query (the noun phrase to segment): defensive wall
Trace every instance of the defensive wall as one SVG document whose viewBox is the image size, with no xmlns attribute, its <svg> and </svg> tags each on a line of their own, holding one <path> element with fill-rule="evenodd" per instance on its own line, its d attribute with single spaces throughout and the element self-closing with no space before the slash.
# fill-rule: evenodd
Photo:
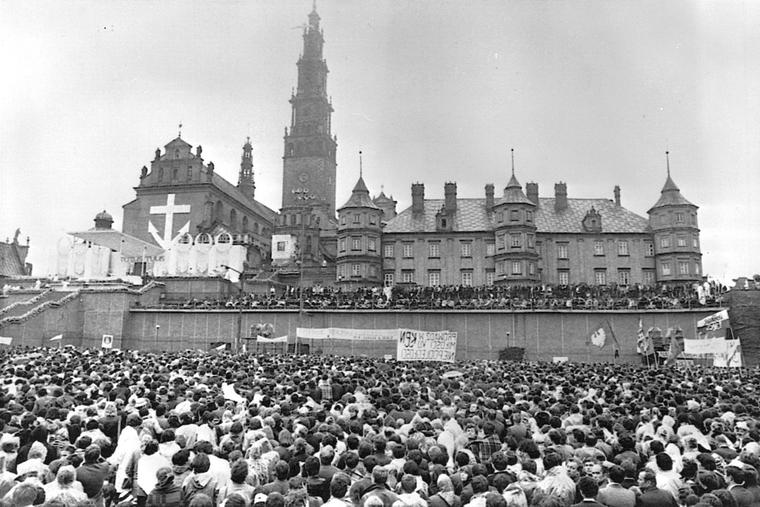
<svg viewBox="0 0 760 507">
<path fill-rule="evenodd" d="M 261 323 L 272 323 L 275 336 L 288 335 L 292 345 L 297 327 L 381 329 L 407 328 L 432 331 L 449 330 L 458 332 L 457 360 L 498 359 L 499 351 L 507 347 L 523 347 L 526 360 L 550 360 L 560 357 L 579 362 L 616 362 L 639 363 L 640 357 L 636 351 L 636 340 L 640 318 L 644 328 L 659 327 L 664 332 L 670 327 L 682 327 L 685 338 L 696 338 L 696 322 L 718 309 L 627 311 L 486 311 L 374 310 L 353 311 L 347 310 L 309 311 L 300 317 L 298 310 L 270 310 L 266 311 L 133 309 L 129 309 L 129 316 L 120 342 L 115 340 L 115 346 L 130 349 L 161 350 L 181 350 L 187 348 L 208 349 L 211 344 L 221 342 L 234 343 L 237 332 L 237 318 L 242 321 L 243 336 L 250 335 L 251 326 Z M 386 341 L 300 340 L 301 345 L 308 345 L 311 353 L 347 355 L 362 355 L 381 358 L 387 354 L 395 354 L 396 343 Z M 587 337 L 606 319 L 620 344 L 620 357 L 614 358 L 611 336 L 603 349 L 587 343 Z M 279 345 L 267 345 L 269 351 L 279 351 Z"/>
</svg>

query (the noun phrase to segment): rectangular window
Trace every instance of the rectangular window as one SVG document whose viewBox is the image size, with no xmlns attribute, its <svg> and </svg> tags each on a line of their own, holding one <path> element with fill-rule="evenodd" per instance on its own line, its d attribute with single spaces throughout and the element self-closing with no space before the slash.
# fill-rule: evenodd
<svg viewBox="0 0 760 507">
<path fill-rule="evenodd" d="M 369 238 L 368 241 L 368 251 L 375 252 L 376 250 L 376 239 L 374 238 Z"/>
<path fill-rule="evenodd" d="M 429 257 L 432 258 L 439 258 L 440 256 L 440 243 L 436 242 L 431 242 L 428 244 L 429 248 Z"/>
<path fill-rule="evenodd" d="M 466 287 L 472 286 L 472 280 L 473 272 L 469 270 L 465 271 L 462 271 L 461 276 L 461 284 L 464 286 L 468 286 Z"/>
<path fill-rule="evenodd" d="M 278 241 L 277 244 L 276 248 L 277 252 L 285 252 L 286 248 L 286 242 L 284 241 Z"/>
<path fill-rule="evenodd" d="M 644 243 L 645 253 L 646 256 L 654 256 L 654 243 L 648 241 Z"/>
<path fill-rule="evenodd" d="M 561 270 L 559 271 L 558 272 L 558 283 L 561 285 L 569 285 L 569 271 L 565 270 Z"/>
<path fill-rule="evenodd" d="M 560 259 L 568 259 L 568 243 L 557 243 L 557 258 Z"/>
<path fill-rule="evenodd" d="M 597 285 L 605 285 L 607 284 L 607 280 L 606 275 L 607 275 L 606 270 L 596 270 L 594 271 L 595 283 Z"/>
<path fill-rule="evenodd" d="M 684 214 L 681 212 L 677 212 L 675 216 L 676 219 L 676 223 L 683 223 L 684 221 Z"/>
<path fill-rule="evenodd" d="M 339 249 L 341 252 L 345 252 L 346 250 L 346 239 L 344 238 L 340 238 L 339 241 Z"/>
<path fill-rule="evenodd" d="M 699 248 L 699 241 L 695 236 L 692 240 L 693 248 Z"/>
<path fill-rule="evenodd" d="M 499 223 L 502 223 L 503 221 L 503 211 L 502 213 L 501 211 L 497 213 L 497 219 Z"/>
<path fill-rule="evenodd" d="M 496 262 L 495 264 L 496 272 L 500 275 L 502 275 L 504 272 L 504 267 L 502 262 Z"/>
<path fill-rule="evenodd" d="M 536 243 L 536 251 L 540 257 L 541 254 L 542 256 L 542 242 L 538 241 Z"/>
<path fill-rule="evenodd" d="M 531 262 L 529 264 L 529 275 L 533 276 L 536 272 L 536 268 L 535 263 Z"/>
<path fill-rule="evenodd" d="M 461 256 L 464 257 L 471 257 L 472 253 L 472 243 L 468 241 L 464 241 L 460 243 L 461 252 Z"/>
<path fill-rule="evenodd" d="M 512 261 L 512 269 L 511 273 L 514 275 L 518 275 L 522 274 L 522 266 L 520 261 Z"/>
<path fill-rule="evenodd" d="M 671 275 L 671 268 L 670 263 L 663 263 L 661 266 L 662 275 L 667 276 Z"/>
<path fill-rule="evenodd" d="M 192 180 L 192 168 L 191 166 L 187 168 L 187 180 L 190 181 Z"/>
<path fill-rule="evenodd" d="M 653 285 L 655 281 L 655 274 L 653 270 L 649 269 L 646 269 L 642 271 L 643 275 L 643 280 L 645 285 Z"/>
<path fill-rule="evenodd" d="M 346 218 L 344 214 L 340 219 L 340 224 L 342 225 L 346 225 Z"/>
<path fill-rule="evenodd" d="M 413 256 L 413 243 L 404 243 L 403 246 L 403 257 L 406 258 L 412 258 Z"/>
<path fill-rule="evenodd" d="M 495 253 L 495 245 L 496 244 L 488 242 L 490 243 L 486 243 L 486 255 L 489 256 L 493 256 Z"/>
<path fill-rule="evenodd" d="M 501 234 L 496 236 L 498 250 L 502 250 L 506 247 L 505 246 L 506 235 Z"/>
<path fill-rule="evenodd" d="M 393 258 L 394 256 L 394 245 L 392 244 L 385 244 L 384 247 L 384 257 L 389 258 Z"/>
<path fill-rule="evenodd" d="M 352 237 L 352 250 L 355 251 L 361 250 L 361 237 Z"/>
<path fill-rule="evenodd" d="M 670 237 L 662 237 L 661 240 L 661 248 L 669 248 L 670 246 Z"/>
<path fill-rule="evenodd" d="M 511 210 L 510 213 L 510 221 L 513 222 L 519 221 L 520 215 L 519 217 L 520 211 L 518 210 Z"/>
<path fill-rule="evenodd" d="M 392 287 L 394 284 L 394 273 L 385 273 L 384 276 L 384 285 L 388 287 Z"/>
<path fill-rule="evenodd" d="M 534 248 L 535 246 L 535 236 L 532 234 L 527 234 L 527 244 L 528 248 Z"/>
<path fill-rule="evenodd" d="M 618 241 L 618 255 L 621 256 L 628 256 L 629 254 L 628 246 L 628 242 L 624 240 L 620 240 L 622 241 Z"/>
<path fill-rule="evenodd" d="M 492 270 L 486 270 L 485 275 L 486 285 L 493 285 L 495 277 L 495 272 Z"/>
<path fill-rule="evenodd" d="M 533 211 L 527 210 L 526 213 L 526 221 L 528 222 L 532 222 L 533 220 Z"/>
<path fill-rule="evenodd" d="M 694 273 L 695 275 L 699 275 L 700 273 L 700 265 L 699 263 L 695 263 L 694 266 Z"/>
<path fill-rule="evenodd" d="M 406 270 L 402 271 L 402 282 L 405 283 L 413 283 L 414 281 L 414 271 L 412 270 Z"/>
<path fill-rule="evenodd" d="M 597 256 L 603 256 L 605 255 L 604 250 L 604 241 L 598 240 L 597 239 L 594 243 L 594 255 Z"/>
<path fill-rule="evenodd" d="M 355 213 L 353 217 L 353 223 L 355 224 L 359 224 L 360 222 L 360 215 L 359 213 Z"/>
<path fill-rule="evenodd" d="M 623 285 L 626 286 L 630 284 L 630 270 L 628 269 L 621 269 L 619 270 L 618 271 L 618 281 L 619 285 Z"/>
<path fill-rule="evenodd" d="M 677 239 L 677 246 L 680 247 L 686 247 L 687 245 L 687 239 L 684 237 L 680 237 L 680 235 Z"/>
<path fill-rule="evenodd" d="M 428 285 L 432 287 L 439 286 L 440 284 L 440 271 L 429 271 L 428 274 Z"/>
<path fill-rule="evenodd" d="M 369 224 L 371 225 L 375 225 L 377 220 L 375 215 L 374 214 L 370 214 L 369 219 Z"/>
<path fill-rule="evenodd" d="M 687 262 L 679 262 L 679 274 L 684 275 L 688 275 L 689 273 L 689 263 Z"/>
<path fill-rule="evenodd" d="M 518 234 L 513 234 L 508 235 L 510 236 L 510 244 L 511 248 L 520 248 L 521 246 L 521 234 L 517 233 Z"/>
<path fill-rule="evenodd" d="M 360 276 L 361 266 L 360 264 L 352 264 L 352 277 L 358 277 Z"/>
</svg>

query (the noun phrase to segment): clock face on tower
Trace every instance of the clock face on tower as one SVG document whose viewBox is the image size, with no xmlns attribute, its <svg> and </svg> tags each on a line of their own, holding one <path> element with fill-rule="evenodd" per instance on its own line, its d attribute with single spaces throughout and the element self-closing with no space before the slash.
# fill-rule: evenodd
<svg viewBox="0 0 760 507">
<path fill-rule="evenodd" d="M 308 173 L 302 172 L 298 177 L 298 178 L 301 183 L 305 183 L 309 180 L 309 176 Z"/>
</svg>

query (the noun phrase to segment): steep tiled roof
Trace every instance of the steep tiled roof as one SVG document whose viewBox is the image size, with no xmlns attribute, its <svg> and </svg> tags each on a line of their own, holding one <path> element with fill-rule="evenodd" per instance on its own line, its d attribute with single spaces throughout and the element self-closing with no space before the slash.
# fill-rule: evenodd
<svg viewBox="0 0 760 507">
<path fill-rule="evenodd" d="M 212 182 L 213 185 L 221 189 L 223 192 L 241 202 L 246 204 L 261 216 L 272 222 L 275 221 L 276 212 L 258 201 L 251 199 L 241 192 L 236 186 L 229 182 L 214 171 Z"/>
<path fill-rule="evenodd" d="M 650 210 L 661 206 L 674 205 L 688 205 L 695 206 L 682 196 L 679 189 L 668 173 L 666 181 L 661 191 L 661 195 L 656 203 Z"/>
<path fill-rule="evenodd" d="M 567 199 L 568 207 L 562 211 L 555 211 L 554 206 L 555 198 L 540 198 L 540 203 L 535 212 L 535 221 L 538 232 L 557 233 L 583 233 L 582 220 L 593 206 L 602 217 L 602 233 L 648 233 L 648 220 L 616 204 L 608 199 Z M 425 200 L 424 213 L 413 215 L 411 206 L 389 221 L 383 231 L 385 233 L 415 233 L 436 231 L 436 214 L 444 204 L 444 199 Z M 453 230 L 463 232 L 487 231 L 493 229 L 493 214 L 486 211 L 485 198 L 465 198 L 457 200 L 457 208 Z"/>
<path fill-rule="evenodd" d="M 418 215 L 413 214 L 411 206 L 389 221 L 383 230 L 383 233 L 410 232 L 436 232 L 436 215 L 444 205 L 445 199 L 425 199 L 424 204 L 424 212 Z M 454 218 L 453 231 L 485 231 L 491 229 L 491 220 L 485 206 L 485 199 L 479 198 L 458 198 L 457 203 L 457 208 Z"/>
<path fill-rule="evenodd" d="M 368 189 L 361 175 L 355 186 L 349 199 L 340 209 L 352 207 L 353 208 L 361 207 L 365 208 L 380 209 L 375 204 L 370 197 Z"/>
<path fill-rule="evenodd" d="M 10 243 L 0 242 L 0 277 L 7 277 L 22 276 L 27 274 L 23 263 L 14 248 L 14 244 Z"/>
<path fill-rule="evenodd" d="M 648 220 L 630 211 L 608 199 L 583 199 L 579 198 L 567 199 L 568 207 L 562 211 L 555 211 L 555 198 L 540 198 L 535 217 L 538 232 L 567 233 L 580 233 L 585 232 L 582 226 L 582 220 L 593 206 L 602 217 L 602 232 L 609 233 L 648 233 Z"/>
</svg>

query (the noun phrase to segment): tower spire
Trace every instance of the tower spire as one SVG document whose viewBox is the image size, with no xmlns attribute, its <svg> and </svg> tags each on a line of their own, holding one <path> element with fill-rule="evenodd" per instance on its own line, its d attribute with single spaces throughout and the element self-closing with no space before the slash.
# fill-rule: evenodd
<svg viewBox="0 0 760 507">
<path fill-rule="evenodd" d="M 515 175 L 514 153 L 514 148 L 511 148 L 511 163 L 512 177 L 516 176 Z"/>
<path fill-rule="evenodd" d="M 363 178 L 363 171 L 362 156 L 362 152 L 360 149 L 359 154 L 359 164 L 360 174 L 360 178 Z"/>
<path fill-rule="evenodd" d="M 178 138 L 182 138 L 181 137 L 182 125 L 183 127 L 181 120 L 178 125 Z"/>
</svg>

